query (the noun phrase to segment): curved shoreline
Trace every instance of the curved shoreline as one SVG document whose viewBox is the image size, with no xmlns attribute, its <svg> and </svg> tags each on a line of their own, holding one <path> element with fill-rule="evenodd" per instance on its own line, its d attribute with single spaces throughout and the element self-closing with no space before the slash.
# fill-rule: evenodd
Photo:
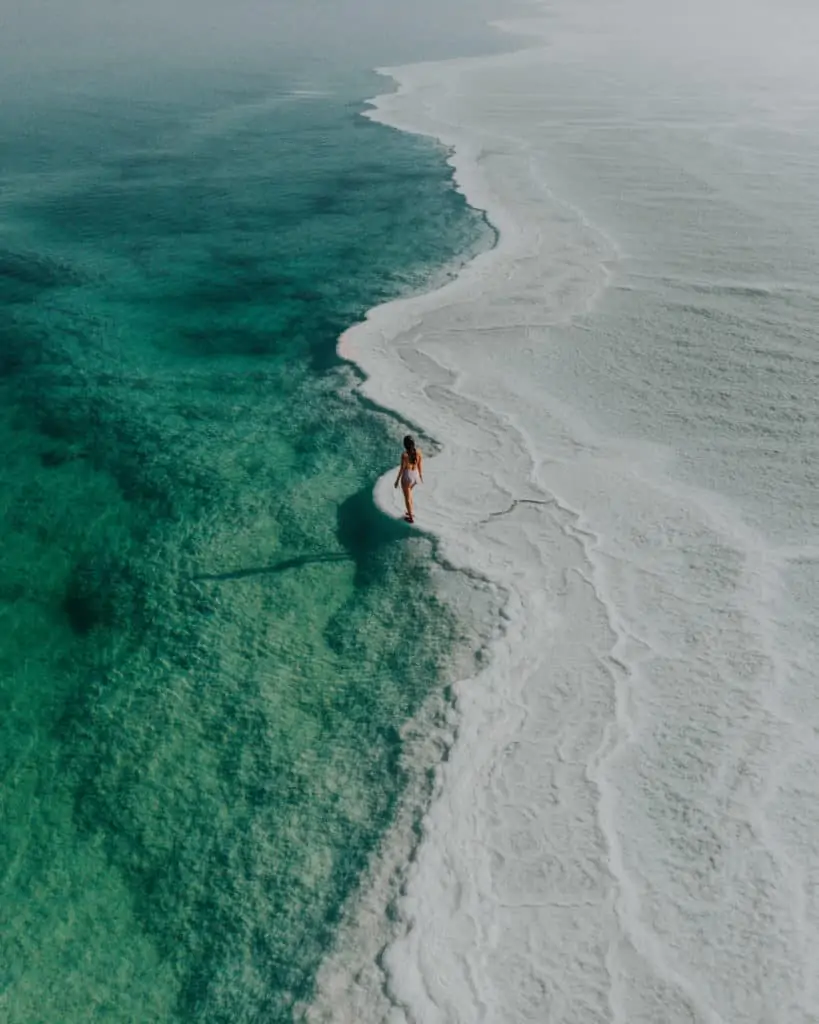
<svg viewBox="0 0 819 1024">
<path fill-rule="evenodd" d="M 413 76 L 433 68 L 512 60 L 528 51 L 519 49 L 507 54 L 377 70 L 397 82 L 397 90 L 374 97 L 364 116 L 409 133 L 426 135 L 448 148 L 454 185 L 473 209 L 480 211 L 495 234 L 494 245 L 462 265 L 453 279 L 422 294 L 394 300 L 369 310 L 364 321 L 347 329 L 338 340 L 338 355 L 352 362 L 364 376 L 360 394 L 404 421 L 418 424 L 418 431 L 433 439 L 440 450 L 429 460 L 428 485 L 419 491 L 419 529 L 431 532 L 447 566 L 479 580 L 497 596 L 504 595 L 483 623 L 482 638 L 489 654 L 485 664 L 453 681 L 450 711 L 442 715 L 431 706 L 410 727 L 413 734 L 431 724 L 435 730 L 426 743 L 438 748 L 434 788 L 423 796 L 411 794 L 403 817 L 388 836 L 342 931 L 339 945 L 319 977 L 319 997 L 309 1010 L 309 1020 L 374 1024 L 388 1016 L 397 1023 L 405 1020 L 402 990 L 414 989 L 422 1004 L 424 983 L 413 977 L 405 955 L 409 944 L 417 961 L 423 956 L 411 934 L 415 903 L 407 898 L 407 876 L 418 872 L 418 856 L 424 849 L 429 821 L 406 845 L 414 827 L 406 812 L 428 814 L 433 803 L 444 813 L 463 785 L 457 778 L 444 779 L 464 717 L 457 709 L 469 692 L 493 727 L 492 739 L 483 754 L 484 764 L 492 760 L 521 727 L 520 715 L 509 709 L 522 682 L 511 679 L 521 665 L 515 651 L 532 650 L 537 641 L 537 613 L 552 614 L 538 597 L 536 578 L 530 576 L 528 586 L 498 573 L 481 553 L 482 540 L 469 534 L 470 528 L 494 523 L 511 513 L 537 516 L 545 509 L 552 515 L 551 539 L 557 550 L 561 543 L 555 534 L 572 528 L 578 517 L 536 483 L 533 451 L 516 452 L 516 462 L 525 462 L 526 486 L 504 489 L 491 496 L 489 506 L 458 517 L 459 503 L 435 496 L 436 481 L 458 470 L 451 422 L 425 394 L 428 387 L 450 387 L 458 378 L 458 366 L 441 364 L 419 350 L 399 353 L 391 345 L 421 327 L 427 315 L 466 300 L 502 267 L 540 249 L 540 232 L 521 226 L 493 192 L 481 169 L 481 152 L 459 129 L 423 126 L 401 116 L 398 109 L 405 97 L 414 96 Z M 401 518 L 402 510 L 395 498 L 391 469 L 377 481 L 373 496 L 378 509 L 392 518 Z M 505 693 L 492 685 L 494 680 L 507 679 L 512 689 Z M 359 954 L 350 964 L 349 946 Z M 468 404 L 467 394 L 452 391 Z"/>
<path fill-rule="evenodd" d="M 474 660 L 469 666 L 461 660 L 446 693 L 432 693 L 421 713 L 404 727 L 405 763 L 412 780 L 397 817 L 346 912 L 336 945 L 318 974 L 316 995 L 310 1005 L 302 1008 L 306 1021 L 372 1024 L 400 1011 L 400 1002 L 392 991 L 384 955 L 387 948 L 407 931 L 396 905 L 424 837 L 417 825 L 441 793 L 440 767 L 448 760 L 458 733 L 455 688 L 486 670 L 480 666 L 494 657 L 493 650 L 510 617 L 507 605 L 516 599 L 472 564 L 451 553 L 447 534 L 437 523 L 430 526 L 423 511 L 418 529 L 431 537 L 440 569 L 475 582 L 487 592 L 486 601 L 493 611 L 474 638 Z M 469 180 L 470 162 L 477 170 L 477 163 L 463 138 L 418 130 L 390 117 L 390 104 L 409 90 L 401 71 L 425 65 L 409 65 L 401 69 L 377 68 L 377 72 L 394 81 L 398 89 L 373 97 L 361 116 L 408 133 L 424 135 L 448 149 L 446 162 L 453 170 L 453 186 L 482 217 L 494 236 L 492 244 L 471 257 L 442 268 L 443 283 L 416 294 L 392 300 L 368 310 L 364 320 L 349 327 L 338 339 L 338 356 L 352 364 L 363 379 L 357 390 L 363 400 L 408 424 L 438 450 L 426 459 L 433 475 L 445 449 L 444 432 L 426 416 L 418 416 L 409 405 L 397 402 L 374 360 L 389 359 L 388 344 L 420 320 L 428 310 L 458 299 L 476 275 L 489 274 L 516 234 L 515 223 L 483 198 L 478 177 Z M 373 502 L 383 514 L 401 521 L 403 508 L 395 503 L 392 468 L 381 477 L 373 489 Z M 423 507 L 426 490 L 418 492 Z"/>
</svg>

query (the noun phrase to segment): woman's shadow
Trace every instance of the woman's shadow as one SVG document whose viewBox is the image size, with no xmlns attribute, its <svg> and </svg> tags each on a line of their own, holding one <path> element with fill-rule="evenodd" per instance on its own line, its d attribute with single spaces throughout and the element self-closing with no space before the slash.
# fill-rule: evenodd
<svg viewBox="0 0 819 1024">
<path fill-rule="evenodd" d="M 356 585 L 362 585 L 371 581 L 385 569 L 383 556 L 388 547 L 397 542 L 406 539 L 410 532 L 408 524 L 385 515 L 373 503 L 371 489 L 365 488 L 348 498 L 338 507 L 336 535 L 344 551 L 313 553 L 292 557 L 264 566 L 249 567 L 218 573 L 199 573 L 190 578 L 194 581 L 229 581 L 276 574 L 310 565 L 353 561 L 356 568 Z"/>
</svg>

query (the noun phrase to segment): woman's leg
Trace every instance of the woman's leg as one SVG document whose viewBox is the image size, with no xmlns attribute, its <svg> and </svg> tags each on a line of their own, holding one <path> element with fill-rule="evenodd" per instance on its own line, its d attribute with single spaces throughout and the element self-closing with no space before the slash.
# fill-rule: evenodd
<svg viewBox="0 0 819 1024">
<path fill-rule="evenodd" d="M 407 484 L 402 483 L 402 487 L 405 503 L 407 516 L 411 518 L 413 517 L 413 503 L 412 486 Z"/>
</svg>

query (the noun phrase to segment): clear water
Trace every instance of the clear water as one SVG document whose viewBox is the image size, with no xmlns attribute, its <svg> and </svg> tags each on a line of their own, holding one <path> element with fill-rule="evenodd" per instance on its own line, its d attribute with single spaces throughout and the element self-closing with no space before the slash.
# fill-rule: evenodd
<svg viewBox="0 0 819 1024">
<path fill-rule="evenodd" d="M 306 998 L 346 898 L 392 815 L 403 784 L 399 730 L 438 681 L 461 628 L 430 587 L 430 545 L 376 513 L 369 496 L 374 479 L 391 464 L 404 426 L 355 397 L 356 373 L 335 356 L 336 335 L 375 303 L 423 284 L 455 255 L 491 242 L 486 227 L 454 191 L 441 149 L 359 118 L 361 98 L 384 87 L 375 76 L 350 77 L 292 96 L 305 83 L 287 75 L 224 73 L 112 84 L 67 78 L 61 96 L 6 105 L 0 128 L 0 392 L 2 543 L 0 547 L 0 755 L 2 762 L 0 1013 L 5 1021 L 274 1021 L 291 1019 L 293 1004 Z"/>
</svg>

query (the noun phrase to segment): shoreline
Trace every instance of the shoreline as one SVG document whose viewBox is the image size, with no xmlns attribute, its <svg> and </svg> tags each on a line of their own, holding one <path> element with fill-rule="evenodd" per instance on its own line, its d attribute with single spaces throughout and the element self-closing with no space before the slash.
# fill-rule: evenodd
<svg viewBox="0 0 819 1024">
<path fill-rule="evenodd" d="M 437 89 L 436 72 L 440 70 L 450 87 L 453 69 L 518 62 L 537 48 L 537 31 L 530 45 L 504 54 L 376 69 L 398 87 L 374 98 L 364 116 L 405 132 L 427 136 L 447 148 L 454 186 L 495 232 L 494 245 L 461 266 L 454 278 L 436 288 L 379 305 L 339 337 L 338 353 L 362 373 L 361 396 L 412 424 L 436 446 L 419 499 L 418 529 L 431 534 L 444 565 L 504 596 L 480 631 L 487 657 L 476 660 L 474 672 L 453 677 L 444 717 L 446 725 L 428 740 L 441 754 L 431 767 L 435 779 L 422 794 L 415 785 L 347 910 L 338 943 L 319 972 L 316 995 L 304 1018 L 316 1024 L 406 1024 L 418 1018 L 436 1024 L 488 1015 L 503 1016 L 504 995 L 489 978 L 478 980 L 495 945 L 493 857 L 474 855 L 465 874 L 452 863 L 467 843 L 479 848 L 489 844 L 481 817 L 491 779 L 528 724 L 527 691 L 541 683 L 545 657 L 566 648 L 560 635 L 585 620 L 594 620 L 585 661 L 592 683 L 587 700 L 591 725 L 583 745 L 585 764 L 580 785 L 597 796 L 587 822 L 594 831 L 611 831 L 611 799 L 605 796 L 598 772 L 617 747 L 606 720 L 620 717 L 623 700 L 617 655 L 629 641 L 595 585 L 591 551 L 597 541 L 578 509 L 539 482 L 540 452 L 521 424 L 460 386 L 468 350 L 461 360 L 442 361 L 414 344 L 431 316 L 468 302 L 498 275 L 513 275 L 515 265 L 541 253 L 544 239 L 537 227 L 521 223 L 493 190 L 483 167 L 483 148 L 463 129 L 444 124 L 423 108 L 422 88 Z M 478 494 L 460 492 L 456 484 L 464 458 L 481 460 L 482 443 L 463 444 L 458 432 L 466 423 L 480 438 L 490 420 L 488 446 L 502 438 L 504 473 Z M 581 211 L 547 192 L 548 199 L 578 219 L 603 245 L 591 288 L 581 279 L 581 309 L 590 310 L 611 281 L 610 265 L 621 256 L 615 242 L 587 220 Z M 503 560 L 505 519 L 513 515 L 536 553 L 533 565 Z M 400 519 L 390 468 L 376 483 L 372 499 L 383 514 Z M 606 932 L 615 929 L 615 898 L 607 884 L 589 902 L 594 919 L 602 913 Z M 402 108 L 407 99 L 421 102 L 421 117 L 406 116 Z M 414 734 L 423 729 L 427 709 L 407 727 Z M 575 312 L 570 301 L 551 322 L 556 324 Z M 496 327 L 488 322 L 472 327 L 491 339 Z M 495 26 L 524 37 L 517 24 Z M 530 996 L 532 1008 L 541 1006 L 541 994 Z M 575 573 L 581 582 L 562 590 Z M 560 761 L 559 736 L 552 757 Z M 599 850 L 601 861 L 616 851 Z M 477 930 L 461 949 L 452 949 Z M 556 943 L 564 942 L 557 923 Z M 428 761 L 415 769 L 431 771 Z"/>
<path fill-rule="evenodd" d="M 452 689 L 469 680 L 477 680 L 493 657 L 492 651 L 508 620 L 509 594 L 473 566 L 451 560 L 447 552 L 447 537 L 421 520 L 417 529 L 432 541 L 435 571 L 444 578 L 453 575 L 467 605 L 465 621 L 474 629 L 468 645 L 455 650 L 452 676 L 441 688 L 430 694 L 417 716 L 407 721 L 402 732 L 406 746 L 402 761 L 410 780 L 394 821 L 343 913 L 337 939 L 319 971 L 314 999 L 298 1008 L 299 1018 L 314 1024 L 375 1024 L 391 1017 L 396 1008 L 383 959 L 384 950 L 406 933 L 405 923 L 398 907 L 407 877 L 424 838 L 420 827 L 432 803 L 442 794 L 441 767 L 449 758 L 458 736 L 457 700 Z M 338 338 L 337 353 L 361 377 L 357 390 L 361 400 L 405 423 L 427 442 L 427 465 L 433 465 L 446 447 L 436 430 L 406 408 L 398 409 L 387 387 L 383 393 L 373 386 L 375 375 L 358 346 L 359 340 L 399 313 L 382 339 L 388 342 L 402 333 L 424 310 L 443 296 L 456 296 L 470 276 L 485 263 L 489 272 L 506 235 L 484 205 L 479 205 L 461 181 L 468 158 L 461 142 L 403 126 L 386 116 L 382 106 L 405 92 L 405 83 L 398 77 L 401 69 L 375 68 L 375 72 L 394 82 L 397 88 L 368 99 L 361 116 L 403 132 L 425 136 L 446 150 L 445 162 L 452 170 L 452 185 L 481 216 L 492 235 L 491 245 L 476 252 L 460 254 L 434 274 L 427 289 L 394 299 L 368 310 L 364 320 L 348 327 Z M 403 501 L 392 486 L 393 468 L 377 480 L 372 493 L 373 504 L 381 513 L 400 522 L 403 518 Z M 480 625 L 475 620 L 475 597 L 488 614 Z M 435 60 L 406 66 L 413 69 Z M 474 56 L 467 61 L 488 59 Z"/>
<path fill-rule="evenodd" d="M 394 821 L 343 914 L 336 942 L 320 968 L 313 1000 L 299 1008 L 300 1019 L 317 1024 L 376 1024 L 400 1012 L 390 991 L 389 972 L 383 960 L 385 950 L 406 934 L 406 923 L 398 907 L 408 875 L 424 840 L 423 820 L 433 802 L 441 797 L 443 782 L 440 772 L 458 739 L 457 686 L 480 679 L 493 659 L 496 645 L 510 618 L 506 608 L 513 596 L 471 564 L 449 558 L 447 536 L 422 518 L 417 529 L 431 539 L 437 572 L 445 577 L 454 573 L 460 589 L 474 592 L 466 597 L 468 618 L 476 628 L 469 649 L 456 650 L 452 676 L 442 689 L 431 694 L 417 716 L 407 722 L 403 731 L 406 748 L 402 759 L 410 780 Z M 400 99 L 409 90 L 400 72 L 446 60 L 373 70 L 395 83 L 396 88 L 367 100 L 361 116 L 403 132 L 425 136 L 446 150 L 446 164 L 452 168 L 452 186 L 481 217 L 492 234 L 492 244 L 474 254 L 461 254 L 435 274 L 426 290 L 394 299 L 368 310 L 364 320 L 349 327 L 338 337 L 337 354 L 354 367 L 361 380 L 357 390 L 362 400 L 406 423 L 428 443 L 427 464 L 434 467 L 446 446 L 435 427 L 403 405 L 399 409 L 388 389 L 377 388 L 378 377 L 362 347 L 375 338 L 387 343 L 406 331 L 428 308 L 454 301 L 475 274 L 489 273 L 515 234 L 514 222 L 505 218 L 500 207 L 496 216 L 477 194 L 481 189 L 464 185 L 470 159 L 477 165 L 462 139 L 429 133 L 399 123 L 389 116 L 390 100 Z M 403 505 L 395 496 L 390 468 L 375 484 L 372 495 L 374 506 L 389 518 L 402 521 Z M 479 626 L 474 620 L 475 586 L 484 591 L 484 609 L 490 613 Z M 454 58 L 469 61 L 492 59 L 486 57 Z M 386 349 L 376 345 L 377 353 L 386 355 Z"/>
<path fill-rule="evenodd" d="M 427 460 L 429 481 L 419 492 L 418 529 L 431 534 L 444 566 L 504 596 L 479 630 L 487 656 L 477 659 L 473 672 L 455 675 L 444 716 L 447 725 L 428 740 L 441 754 L 431 766 L 435 782 L 421 795 L 416 784 L 347 912 L 340 940 L 319 973 L 316 998 L 306 1012 L 309 1021 L 406 1024 L 426 1002 L 426 1014 L 439 1010 L 415 968 L 425 957 L 424 937 L 415 935 L 417 899 L 409 894 L 424 854 L 430 855 L 430 818 L 444 816 L 459 792 L 477 784 L 478 772 L 468 780 L 450 763 L 460 752 L 473 772 L 475 751 L 460 735 L 465 723 L 464 701 L 471 701 L 492 726 L 490 740 L 480 757 L 484 767 L 498 758 L 523 725 L 519 709 L 528 676 L 519 674 L 525 655 L 538 647 L 539 613 L 549 629 L 558 630 L 561 616 L 540 591 L 537 569 L 524 583 L 494 566 L 483 550 L 487 534 L 501 518 L 514 514 L 541 535 L 565 573 L 585 560 L 580 515 L 538 484 L 535 446 L 523 435 L 523 450 L 511 453 L 525 485 L 497 487 L 488 504 L 467 509 L 452 491 L 438 499 L 435 483 L 458 472 L 457 446 L 437 391 L 450 390 L 464 404 L 454 419 L 469 422 L 471 397 L 455 388 L 460 367 L 440 362 L 414 346 L 411 337 L 429 314 L 464 303 L 502 268 L 540 251 L 541 234 L 520 224 L 494 193 L 483 171 L 481 150 L 458 128 L 419 124 L 400 112 L 406 98 L 417 98 L 417 77 L 435 69 L 514 61 L 531 51 L 532 45 L 503 54 L 376 69 L 398 87 L 373 99 L 363 116 L 405 132 L 427 136 L 446 148 L 454 186 L 494 231 L 494 244 L 460 265 L 455 276 L 437 287 L 377 306 L 339 337 L 338 354 L 355 365 L 363 379 L 358 391 L 368 401 L 416 427 L 437 449 Z M 400 520 L 403 506 L 395 497 L 392 468 L 376 482 L 372 499 L 383 514 Z M 610 278 L 605 259 L 600 261 L 600 280 L 583 304 L 592 305 Z M 601 658 L 618 642 L 604 626 Z M 428 708 L 407 727 L 415 736 L 428 715 Z M 449 901 L 441 891 L 429 898 L 444 908 Z M 469 915 L 480 918 L 479 898 Z M 522 36 L 517 23 L 507 31 Z M 424 1020 L 462 1019 L 445 1015 Z M 472 1009 L 486 1005 L 479 998 Z"/>
</svg>

